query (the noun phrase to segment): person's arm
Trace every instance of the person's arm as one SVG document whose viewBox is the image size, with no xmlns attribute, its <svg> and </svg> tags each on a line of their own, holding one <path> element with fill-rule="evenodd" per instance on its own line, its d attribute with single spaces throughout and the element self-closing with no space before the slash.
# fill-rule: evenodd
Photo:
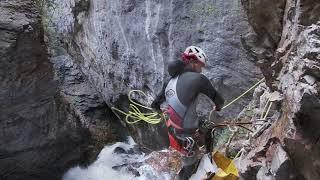
<svg viewBox="0 0 320 180">
<path fill-rule="evenodd" d="M 166 81 L 163 86 L 161 91 L 159 93 L 154 100 L 151 105 L 151 108 L 158 110 L 160 110 L 160 106 L 165 100 L 165 90 L 168 83 L 168 81 Z"/>
<path fill-rule="evenodd" d="M 200 93 L 202 93 L 209 97 L 214 103 L 216 107 L 216 109 L 214 110 L 220 111 L 222 108 L 224 103 L 224 99 L 223 98 L 215 89 L 211 83 L 206 76 L 205 76 L 201 74 L 200 79 Z"/>
</svg>

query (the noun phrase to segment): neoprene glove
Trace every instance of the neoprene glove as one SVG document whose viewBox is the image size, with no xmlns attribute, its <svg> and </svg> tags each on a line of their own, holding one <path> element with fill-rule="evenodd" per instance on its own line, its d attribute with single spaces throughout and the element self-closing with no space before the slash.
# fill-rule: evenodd
<svg viewBox="0 0 320 180">
<path fill-rule="evenodd" d="M 216 111 L 221 111 L 222 108 L 217 106 L 215 108 Z"/>
</svg>

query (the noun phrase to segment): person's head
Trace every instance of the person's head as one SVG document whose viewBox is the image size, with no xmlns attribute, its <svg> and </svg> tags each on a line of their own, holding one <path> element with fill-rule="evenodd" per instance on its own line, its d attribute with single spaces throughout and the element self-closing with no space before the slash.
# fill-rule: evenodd
<svg viewBox="0 0 320 180">
<path fill-rule="evenodd" d="M 202 49 L 198 47 L 194 46 L 188 46 L 182 55 L 182 58 L 185 63 L 186 63 L 188 67 L 190 67 L 193 71 L 201 73 L 200 72 L 202 71 L 202 67 L 203 67 L 206 65 L 207 57 Z"/>
</svg>

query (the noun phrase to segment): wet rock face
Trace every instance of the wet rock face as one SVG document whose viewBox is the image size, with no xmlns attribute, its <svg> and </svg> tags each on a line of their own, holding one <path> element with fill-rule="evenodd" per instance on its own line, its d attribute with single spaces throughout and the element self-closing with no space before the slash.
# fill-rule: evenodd
<svg viewBox="0 0 320 180">
<path fill-rule="evenodd" d="M 68 51 L 97 91 L 100 92 L 109 106 L 115 106 L 125 109 L 120 100 L 129 101 L 123 98 L 130 89 L 139 89 L 154 97 L 161 89 L 164 79 L 168 78 L 167 67 L 168 62 L 181 58 L 181 54 L 188 45 L 197 45 L 204 49 L 209 58 L 208 68 L 204 71 L 216 88 L 220 91 L 227 101 L 236 97 L 256 81 L 261 72 L 253 64 L 242 47 L 240 40 L 240 36 L 247 33 L 249 27 L 242 7 L 238 0 L 228 1 L 197 1 L 185 0 L 171 1 L 167 0 L 163 1 L 121 0 L 122 1 L 82 0 L 74 1 L 54 0 L 55 9 L 48 9 L 47 12 L 58 34 L 68 47 Z M 235 117 L 242 107 L 249 99 L 243 98 L 238 104 L 221 113 L 225 117 Z M 143 129 L 135 127 L 131 134 L 140 134 L 148 136 L 156 132 L 149 126 Z M 155 138 L 153 143 L 163 147 L 163 139 Z M 146 138 L 137 137 L 135 142 L 149 144 L 148 142 L 143 142 Z M 135 98 L 146 104 L 151 103 L 151 96 L 145 100 Z M 202 103 L 208 106 L 201 106 L 209 108 L 209 103 Z M 205 116 L 206 110 L 201 113 Z"/>
<path fill-rule="evenodd" d="M 79 69 L 79 67 L 72 60 L 70 56 L 64 55 L 53 57 L 49 59 L 53 64 L 55 74 L 55 78 L 59 83 L 60 94 L 67 103 L 69 104 L 79 120 L 79 125 L 89 132 L 90 138 L 83 147 L 85 149 L 84 156 L 85 156 L 81 161 L 86 164 L 93 162 L 100 151 L 105 145 L 107 143 L 113 142 L 117 140 L 124 140 L 128 136 L 127 132 L 122 125 L 118 122 L 116 117 L 100 96 L 88 82 Z"/>
<path fill-rule="evenodd" d="M 178 173 L 182 166 L 181 158 L 181 154 L 171 148 L 167 149 L 169 150 L 163 151 L 155 151 L 148 155 L 149 157 L 144 161 L 148 164 L 154 168 L 156 172 L 161 173 L 159 172 L 163 173 L 164 172 L 169 174 L 171 178 L 171 179 L 175 179 L 175 177 Z"/>
<path fill-rule="evenodd" d="M 48 59 L 46 46 L 44 42 L 43 29 L 40 15 L 33 1 L 22 0 L 0 1 L 0 116 L 0 179 L 61 179 L 61 174 L 69 167 L 81 161 L 91 161 L 87 154 L 92 154 L 93 150 L 88 147 L 93 139 L 106 143 L 106 135 L 96 138 L 102 130 L 95 128 L 96 135 L 91 130 L 94 124 L 98 126 L 106 120 L 106 114 L 101 114 L 107 107 L 97 96 L 89 86 L 85 84 L 82 77 L 72 68 L 72 64 L 59 66 L 64 75 L 55 75 L 53 65 Z M 102 147 L 93 149 L 99 152 Z M 111 133 L 104 129 L 103 133 Z M 60 64 L 65 63 L 60 58 Z M 64 90 L 60 91 L 59 86 Z"/>
<path fill-rule="evenodd" d="M 251 174 L 254 167 L 259 169 L 255 178 L 288 179 L 320 179 L 319 167 L 318 163 L 320 158 L 319 153 L 319 120 L 320 116 L 319 111 L 320 102 L 319 91 L 319 76 L 320 32 L 320 18 L 319 13 L 320 3 L 317 1 L 290 1 L 288 0 L 284 9 L 281 38 L 273 55 L 274 60 L 269 68 L 272 72 L 268 85 L 271 91 L 276 90 L 282 93 L 283 98 L 280 105 L 278 104 L 280 116 L 273 123 L 270 127 L 263 132 L 261 136 L 253 140 L 251 150 L 244 156 L 246 169 L 241 170 L 244 176 Z M 270 141 L 276 139 L 275 145 L 270 145 Z M 247 6 L 247 11 L 251 11 L 250 6 Z M 266 7 L 259 7 L 264 9 Z"/>
<path fill-rule="evenodd" d="M 317 77 L 317 73 L 309 73 L 314 72 L 316 67 L 319 74 L 320 70 L 319 67 L 320 58 L 318 57 L 320 53 L 320 22 L 307 26 L 306 26 L 302 29 L 298 39 L 292 46 L 296 48 L 297 52 L 291 52 L 288 58 L 289 62 L 284 67 L 281 73 L 280 84 L 281 89 L 287 97 L 285 103 L 290 107 L 289 111 L 290 113 L 288 118 L 292 117 L 292 122 L 295 128 L 294 136 L 287 135 L 290 139 L 284 142 L 288 142 L 287 149 L 302 174 L 305 179 L 320 179 L 319 166 L 318 162 L 320 158 L 319 154 L 320 142 L 319 140 L 320 136 L 318 129 L 320 128 L 319 119 L 320 115 L 319 111 L 320 103 L 319 77 Z M 305 158 L 306 154 L 300 152 L 309 152 L 309 156 Z M 300 165 L 304 163 L 304 167 Z"/>
<path fill-rule="evenodd" d="M 70 108 L 63 101 L 57 92 L 57 83 L 53 79 L 53 71 L 52 66 L 48 60 L 46 53 L 46 48 L 43 41 L 43 33 L 39 15 L 32 1 L 2 1 L 0 4 L 1 18 L 0 23 L 1 29 L 0 52 L 1 56 L 0 67 L 1 88 L 0 113 L 1 126 L 0 145 L 0 176 L 6 179 L 18 179 L 22 176 L 28 179 L 32 178 L 31 176 L 47 179 L 53 179 L 58 178 L 59 172 L 72 161 L 80 157 L 77 152 L 77 144 L 84 140 L 86 136 L 80 136 L 77 127 L 77 118 L 71 113 Z"/>
<path fill-rule="evenodd" d="M 274 0 L 270 1 L 260 0 L 257 1 L 253 0 L 241 0 L 242 4 L 244 7 L 250 24 L 253 30 L 247 34 L 242 38 L 244 47 L 254 59 L 256 64 L 260 67 L 262 72 L 266 79 L 268 85 L 271 87 L 272 83 L 271 77 L 272 78 L 274 73 L 271 68 L 271 64 L 276 60 L 275 51 L 277 47 L 280 40 L 283 26 L 283 20 L 284 12 L 286 4 L 286 0 Z"/>
</svg>

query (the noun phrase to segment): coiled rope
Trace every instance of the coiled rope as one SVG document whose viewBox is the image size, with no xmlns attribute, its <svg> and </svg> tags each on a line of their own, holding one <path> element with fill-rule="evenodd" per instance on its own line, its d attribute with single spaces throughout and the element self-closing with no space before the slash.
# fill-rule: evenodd
<svg viewBox="0 0 320 180">
<path fill-rule="evenodd" d="M 152 108 L 145 106 L 132 100 L 131 95 L 134 92 L 143 94 L 145 97 L 146 95 L 143 91 L 139 90 L 131 90 L 128 94 L 128 98 L 131 103 L 130 102 L 129 109 L 128 113 L 127 113 L 117 108 L 113 107 L 111 108 L 115 114 L 117 111 L 125 116 L 125 121 L 129 124 L 133 124 L 142 121 L 146 122 L 150 124 L 156 124 L 160 123 L 162 118 L 162 114 L 155 112 L 153 112 Z M 141 111 L 138 107 L 144 108 L 145 109 L 152 112 L 149 113 L 145 113 Z"/>
</svg>

